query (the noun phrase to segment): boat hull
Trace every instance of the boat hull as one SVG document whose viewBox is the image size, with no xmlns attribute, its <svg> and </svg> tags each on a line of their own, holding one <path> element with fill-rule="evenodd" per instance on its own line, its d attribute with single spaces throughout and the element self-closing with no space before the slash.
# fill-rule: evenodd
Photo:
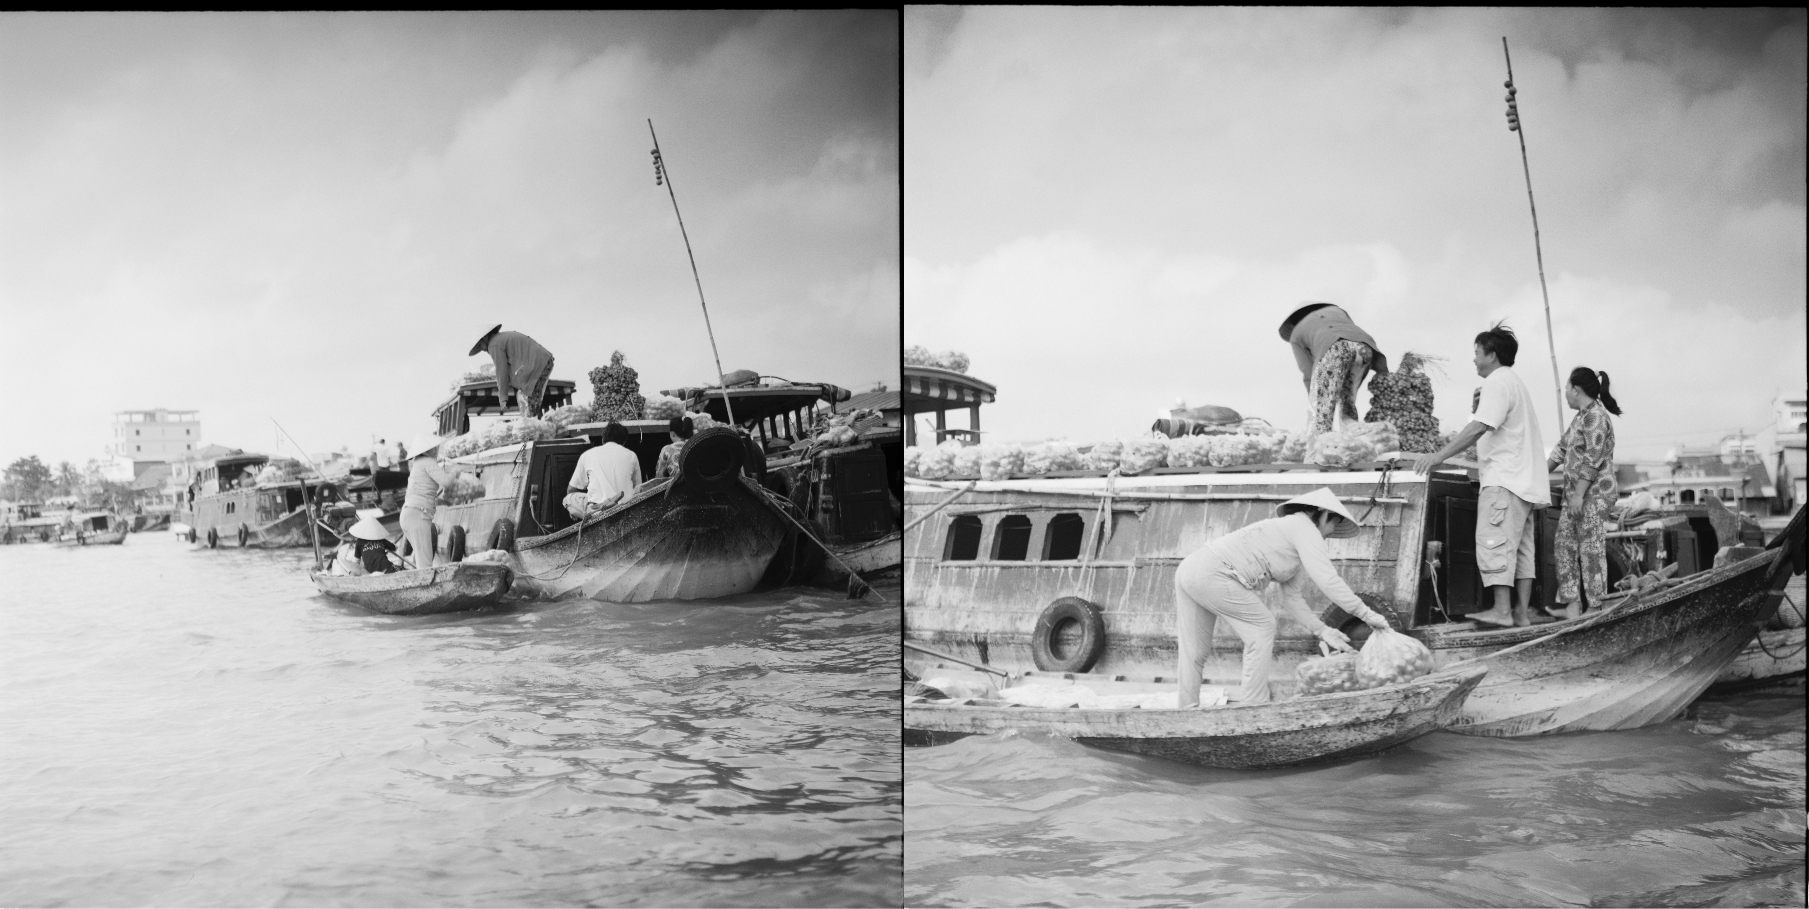
<svg viewBox="0 0 1809 909">
<path fill-rule="evenodd" d="M 314 526 L 305 506 L 275 520 L 255 525 L 248 522 L 241 522 L 212 528 L 217 535 L 217 546 L 210 547 L 207 535 L 208 528 L 190 527 L 193 538 L 190 542 L 198 548 L 277 548 L 312 547 L 314 543 L 309 536 L 310 529 Z M 242 525 L 246 532 L 244 544 L 239 543 L 238 532 Z M 322 544 L 328 546 L 335 545 L 337 540 L 323 539 Z"/>
<path fill-rule="evenodd" d="M 329 596 L 375 612 L 393 615 L 420 615 L 465 611 L 495 604 L 508 592 L 513 579 L 513 571 L 508 566 L 488 563 L 458 563 L 431 568 L 361 576 L 335 576 L 313 571 L 310 576 L 319 590 Z"/>
<path fill-rule="evenodd" d="M 518 540 L 510 562 L 517 568 L 516 592 L 542 599 L 584 597 L 624 603 L 665 599 L 697 600 L 747 593 L 759 582 L 785 534 L 783 519 L 766 500 L 762 488 L 739 475 L 713 489 L 679 479 L 644 489 L 623 503 L 557 533 Z"/>
<path fill-rule="evenodd" d="M 1486 676 L 1486 667 L 1469 667 L 1382 688 L 1251 705 L 1198 710 L 1057 709 L 1026 707 L 963 706 L 913 703 L 905 706 L 906 745 L 940 744 L 970 735 L 1033 729 L 1062 736 L 1093 747 L 1165 758 L 1204 766 L 1237 769 L 1261 769 L 1341 759 L 1388 749 L 1448 726 L 1458 718 L 1463 702 Z"/>
<path fill-rule="evenodd" d="M 1438 667 L 1473 660 L 1490 668 L 1489 677 L 1472 694 L 1451 731 L 1470 735 L 1525 736 L 1577 731 L 1629 729 L 1674 719 L 1715 681 L 1757 633 L 1759 613 L 1772 592 L 1773 566 L 1784 553 L 1774 550 L 1765 555 L 1696 575 L 1674 588 L 1614 607 L 1598 619 L 1577 620 L 1572 625 L 1443 633 L 1437 625 L 1420 629 Z"/>
<path fill-rule="evenodd" d="M 80 538 L 59 539 L 52 541 L 55 546 L 67 548 L 76 548 L 90 546 L 123 544 L 127 535 L 128 531 L 122 527 L 115 530 L 88 533 Z"/>
</svg>

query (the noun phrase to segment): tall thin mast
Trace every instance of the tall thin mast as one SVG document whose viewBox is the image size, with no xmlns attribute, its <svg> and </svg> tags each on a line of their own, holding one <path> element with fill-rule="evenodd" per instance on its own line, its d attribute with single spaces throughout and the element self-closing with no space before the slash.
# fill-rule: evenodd
<svg viewBox="0 0 1809 909">
<path fill-rule="evenodd" d="M 708 310 L 687 232 L 684 227 L 670 176 L 663 163 L 663 159 L 650 118 L 648 122 L 654 145 L 652 154 L 656 175 L 656 185 L 664 185 L 668 190 L 683 237 L 698 291 L 715 364 L 718 371 L 719 383 L 724 382 L 724 374 L 709 318 Z M 722 390 L 729 425 L 734 428 L 737 424 L 733 415 L 731 397 L 726 386 Z"/>
<path fill-rule="evenodd" d="M 1513 83 L 1511 63 L 1506 37 L 1502 37 L 1508 77 L 1504 85 L 1507 90 L 1506 100 L 1509 129 L 1518 133 L 1534 233 L 1536 258 L 1542 293 L 1554 381 L 1554 391 L 1557 399 L 1558 431 L 1562 434 L 1564 427 L 1563 383 L 1560 378 L 1556 355 L 1549 300 L 1543 268 L 1542 253 L 1536 211 L 1530 179 L 1530 166 L 1528 162 L 1524 133 L 1518 115 L 1515 97 L 1517 91 Z"/>
</svg>

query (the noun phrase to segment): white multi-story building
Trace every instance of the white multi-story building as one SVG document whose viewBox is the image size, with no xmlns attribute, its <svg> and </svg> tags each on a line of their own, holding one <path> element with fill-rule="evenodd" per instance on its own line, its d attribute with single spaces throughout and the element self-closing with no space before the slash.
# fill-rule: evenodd
<svg viewBox="0 0 1809 909">
<path fill-rule="evenodd" d="M 1805 442 L 1809 421 L 1805 414 L 1809 409 L 1809 398 L 1799 394 L 1779 394 L 1774 400 L 1774 423 L 1755 435 L 1759 459 L 1767 465 L 1774 477 L 1781 506 L 1787 512 L 1809 501 L 1809 464 L 1805 464 Z"/>
<path fill-rule="evenodd" d="M 156 409 L 115 412 L 113 427 L 113 438 L 107 449 L 110 455 L 138 462 L 168 462 L 177 460 L 202 446 L 202 434 L 198 411 Z"/>
</svg>

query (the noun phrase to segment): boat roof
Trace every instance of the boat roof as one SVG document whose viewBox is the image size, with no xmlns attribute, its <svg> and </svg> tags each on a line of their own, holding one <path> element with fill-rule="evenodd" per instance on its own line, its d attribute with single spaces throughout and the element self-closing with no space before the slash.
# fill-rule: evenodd
<svg viewBox="0 0 1809 909">
<path fill-rule="evenodd" d="M 820 401 L 828 401 L 846 391 L 829 384 L 788 383 L 781 385 L 747 386 L 724 389 L 720 387 L 662 389 L 662 394 L 686 400 L 687 406 L 698 407 L 719 422 L 728 422 L 728 404 L 732 404 L 736 423 L 744 425 L 802 409 L 812 408 Z"/>
<path fill-rule="evenodd" d="M 465 397 L 480 397 L 487 393 L 492 396 L 496 395 L 499 386 L 494 377 L 459 384 L 454 392 L 431 412 L 437 420 L 442 413 L 455 406 Z M 575 393 L 576 384 L 573 380 L 548 379 L 546 394 L 547 398 L 568 397 Z"/>
<path fill-rule="evenodd" d="M 1314 465 L 1262 465 L 1262 469 L 1239 467 L 1157 468 L 1138 475 L 1117 475 L 1109 486 L 1115 491 L 1211 485 L 1224 486 L 1379 483 L 1386 472 L 1389 484 L 1412 484 L 1425 482 L 1428 478 L 1413 472 L 1410 461 L 1395 460 L 1391 462 L 1371 462 L 1340 468 L 1321 467 Z M 1066 471 L 1047 475 L 1017 477 L 990 481 L 956 477 L 937 480 L 908 476 L 905 483 L 935 488 L 963 488 L 971 483 L 976 491 L 1020 491 L 1024 492 L 1107 489 L 1107 471 Z M 1434 471 L 1442 479 L 1467 478 L 1468 470 L 1446 464 Z"/>
<path fill-rule="evenodd" d="M 927 366 L 903 365 L 902 405 L 905 412 L 911 414 L 962 408 L 993 402 L 996 397 L 996 387 L 979 379 L 951 370 Z"/>
</svg>

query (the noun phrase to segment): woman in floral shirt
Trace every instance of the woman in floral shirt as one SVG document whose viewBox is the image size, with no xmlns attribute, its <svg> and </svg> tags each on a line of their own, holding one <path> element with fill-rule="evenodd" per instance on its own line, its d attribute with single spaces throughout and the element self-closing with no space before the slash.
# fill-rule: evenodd
<svg viewBox="0 0 1809 909">
<path fill-rule="evenodd" d="M 1604 522 L 1617 498 L 1614 465 L 1614 433 L 1609 416 L 1622 414 L 1609 389 L 1609 376 L 1580 366 L 1572 371 L 1565 391 L 1567 404 L 1578 412 L 1546 465 L 1549 472 L 1563 468 L 1563 503 L 1555 544 L 1559 588 L 1556 596 L 1563 609 L 1560 617 L 1573 619 L 1582 615 L 1581 593 L 1590 607 L 1597 609 L 1606 593 L 1607 566 Z"/>
<path fill-rule="evenodd" d="M 669 419 L 669 435 L 671 442 L 661 450 L 656 466 L 655 478 L 676 476 L 678 470 L 678 457 L 685 443 L 693 434 L 694 423 L 689 416 Z"/>
</svg>

